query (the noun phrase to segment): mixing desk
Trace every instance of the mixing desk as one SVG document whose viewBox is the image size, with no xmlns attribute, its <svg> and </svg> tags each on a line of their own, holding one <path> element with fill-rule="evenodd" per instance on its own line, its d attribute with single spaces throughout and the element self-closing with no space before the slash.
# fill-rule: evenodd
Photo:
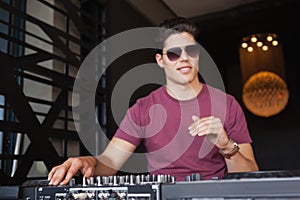
<svg viewBox="0 0 300 200">
<path fill-rule="evenodd" d="M 73 179 L 65 186 L 49 186 L 47 180 L 29 180 L 20 186 L 0 186 L 0 199 L 33 200 L 121 200 L 181 200 L 262 200 L 296 200 L 300 200 L 300 171 L 265 171 L 246 173 L 237 173 L 227 174 L 223 179 L 219 180 L 215 179 L 211 180 L 201 180 L 200 174 L 192 174 L 186 177 L 186 181 L 176 181 L 174 177 L 169 175 L 133 175 L 92 177 L 88 179 L 84 178 L 78 183 Z"/>
</svg>

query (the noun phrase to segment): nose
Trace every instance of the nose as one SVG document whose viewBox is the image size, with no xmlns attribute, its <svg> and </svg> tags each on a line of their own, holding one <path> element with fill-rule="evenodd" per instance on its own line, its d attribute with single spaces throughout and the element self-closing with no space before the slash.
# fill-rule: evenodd
<svg viewBox="0 0 300 200">
<path fill-rule="evenodd" d="M 182 49 L 182 54 L 181 52 L 180 59 L 183 60 L 187 60 L 188 56 L 187 51 L 186 53 L 185 49 Z"/>
</svg>

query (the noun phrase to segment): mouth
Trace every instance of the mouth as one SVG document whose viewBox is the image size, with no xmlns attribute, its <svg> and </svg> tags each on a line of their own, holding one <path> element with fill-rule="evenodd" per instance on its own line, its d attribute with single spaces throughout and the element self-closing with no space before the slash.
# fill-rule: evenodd
<svg viewBox="0 0 300 200">
<path fill-rule="evenodd" d="M 177 70 L 183 73 L 186 73 L 191 71 L 192 67 L 190 66 L 184 66 L 177 68 Z"/>
</svg>

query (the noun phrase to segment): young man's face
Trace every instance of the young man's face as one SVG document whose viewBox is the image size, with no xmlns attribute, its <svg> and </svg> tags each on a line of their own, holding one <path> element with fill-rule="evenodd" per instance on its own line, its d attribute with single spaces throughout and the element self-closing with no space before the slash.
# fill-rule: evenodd
<svg viewBox="0 0 300 200">
<path fill-rule="evenodd" d="M 199 46 L 192 35 L 186 32 L 182 32 L 184 33 L 170 35 L 165 41 L 162 55 L 158 54 L 156 56 L 157 63 L 163 68 L 164 68 L 167 80 L 167 84 L 189 84 L 194 81 L 198 81 L 198 73 L 199 51 Z"/>
</svg>

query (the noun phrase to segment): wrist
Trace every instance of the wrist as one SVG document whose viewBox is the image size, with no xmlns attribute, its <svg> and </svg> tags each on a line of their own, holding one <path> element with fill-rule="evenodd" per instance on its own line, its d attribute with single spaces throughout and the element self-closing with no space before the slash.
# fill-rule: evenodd
<svg viewBox="0 0 300 200">
<path fill-rule="evenodd" d="M 219 152 L 224 158 L 229 159 L 233 156 L 239 152 L 239 148 L 238 144 L 231 139 L 229 139 L 229 141 L 225 148 L 219 149 Z"/>
</svg>

